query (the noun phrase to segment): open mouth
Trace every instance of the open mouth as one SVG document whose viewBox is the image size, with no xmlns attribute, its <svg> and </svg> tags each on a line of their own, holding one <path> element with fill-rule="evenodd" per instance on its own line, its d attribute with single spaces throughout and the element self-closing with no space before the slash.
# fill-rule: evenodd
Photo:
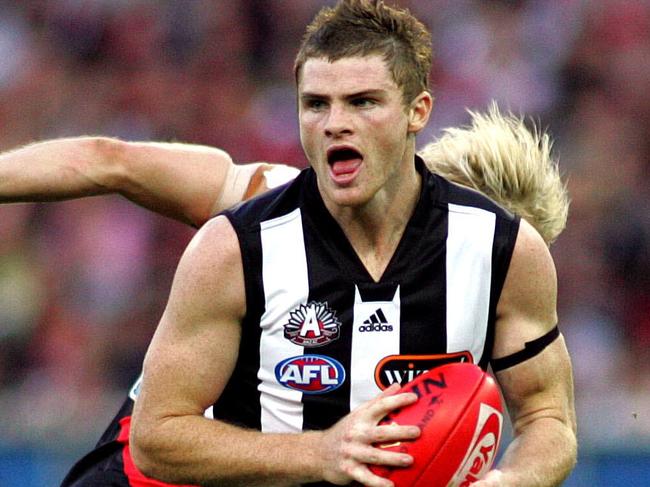
<svg viewBox="0 0 650 487">
<path fill-rule="evenodd" d="M 342 148 L 338 149 L 333 149 L 328 152 L 328 164 L 332 165 L 338 162 L 345 161 L 360 159 L 362 158 L 360 153 L 354 149 L 348 148 Z"/>
<path fill-rule="evenodd" d="M 352 179 L 361 165 L 363 158 L 362 154 L 355 149 L 347 147 L 329 149 L 327 154 L 327 158 L 333 178 L 339 182 L 345 182 Z"/>
</svg>

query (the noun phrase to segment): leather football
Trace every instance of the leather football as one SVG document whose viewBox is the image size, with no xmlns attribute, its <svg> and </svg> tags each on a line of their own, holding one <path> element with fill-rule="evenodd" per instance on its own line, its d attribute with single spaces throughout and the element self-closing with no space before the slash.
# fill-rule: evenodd
<svg viewBox="0 0 650 487">
<path fill-rule="evenodd" d="M 372 466 L 371 470 L 376 474 L 389 479 L 398 487 L 465 487 L 483 477 L 490 469 L 498 451 L 503 423 L 503 407 L 500 392 L 493 378 L 477 366 L 469 363 L 451 363 L 432 369 L 403 386 L 399 392 L 414 392 L 419 398 L 415 403 L 392 413 L 382 420 L 380 424 L 418 425 L 422 433 L 416 440 L 377 445 L 379 448 L 408 453 L 414 457 L 413 465 L 405 468 Z"/>
</svg>

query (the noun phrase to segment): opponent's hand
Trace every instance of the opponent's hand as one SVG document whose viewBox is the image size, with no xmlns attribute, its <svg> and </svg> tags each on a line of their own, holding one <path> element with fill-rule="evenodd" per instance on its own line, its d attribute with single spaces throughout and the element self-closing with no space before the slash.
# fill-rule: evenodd
<svg viewBox="0 0 650 487">
<path fill-rule="evenodd" d="M 494 469 L 487 473 L 487 475 L 482 479 L 472 484 L 472 487 L 504 487 L 511 484 L 507 484 L 504 474 L 500 470 Z"/>
<path fill-rule="evenodd" d="M 401 467 L 409 466 L 414 460 L 410 455 L 383 450 L 373 445 L 381 443 L 416 439 L 421 434 L 418 426 L 384 425 L 377 425 L 389 412 L 411 404 L 417 401 L 417 396 L 412 393 L 395 394 L 399 388 L 399 384 L 394 384 L 375 398 L 361 405 L 324 432 L 321 445 L 323 462 L 323 479 L 337 485 L 345 485 L 355 481 L 369 487 L 393 487 L 392 482 L 377 476 L 370 471 L 367 464 Z"/>
</svg>

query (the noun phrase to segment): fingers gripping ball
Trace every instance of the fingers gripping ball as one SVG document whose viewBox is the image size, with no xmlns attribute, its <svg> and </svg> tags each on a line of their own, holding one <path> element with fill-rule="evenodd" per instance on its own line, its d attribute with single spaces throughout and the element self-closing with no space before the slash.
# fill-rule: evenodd
<svg viewBox="0 0 650 487">
<path fill-rule="evenodd" d="M 378 445 L 382 448 L 410 454 L 415 460 L 409 468 L 371 467 L 373 472 L 394 482 L 396 487 L 465 487 L 482 478 L 490 469 L 498 449 L 503 423 L 503 407 L 497 385 L 491 377 L 477 366 L 466 363 L 453 363 L 434 368 L 403 386 L 400 392 L 414 392 L 420 397 L 415 403 L 392 413 L 382 420 L 382 424 L 397 423 L 403 425 L 418 425 L 422 432 L 417 440 Z"/>
</svg>

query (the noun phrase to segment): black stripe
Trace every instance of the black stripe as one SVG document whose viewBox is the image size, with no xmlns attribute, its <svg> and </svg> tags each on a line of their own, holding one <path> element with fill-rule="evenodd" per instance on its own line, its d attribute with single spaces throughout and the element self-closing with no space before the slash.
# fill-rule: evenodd
<svg viewBox="0 0 650 487">
<path fill-rule="evenodd" d="M 504 357 L 496 359 L 492 359 L 491 363 L 493 371 L 496 372 L 509 368 L 525 361 L 539 354 L 556 339 L 559 337 L 559 328 L 556 326 L 541 337 L 525 343 L 524 349 Z"/>
<path fill-rule="evenodd" d="M 494 343 L 496 313 L 497 307 L 505 281 L 514 249 L 520 225 L 520 218 L 508 219 L 496 217 L 495 232 L 492 253 L 492 276 L 491 280 L 489 314 L 485 345 L 483 354 L 479 361 L 479 365 L 485 370 L 490 359 Z"/>
<path fill-rule="evenodd" d="M 346 377 L 342 385 L 336 389 L 320 394 L 303 394 L 303 430 L 320 430 L 328 428 L 349 413 L 351 349 L 354 302 L 354 288 L 348 275 L 337 270 L 347 266 L 351 273 L 356 271 L 349 259 L 350 253 L 340 250 L 345 247 L 343 240 L 345 236 L 326 219 L 313 212 L 303 211 L 302 213 L 308 272 L 309 288 L 308 302 L 326 303 L 335 314 L 341 323 L 339 338 L 323 346 L 314 348 L 305 347 L 303 353 L 323 355 L 340 363 L 345 371 Z M 329 238 L 322 238 L 325 233 Z"/>
<path fill-rule="evenodd" d="M 261 430 L 261 409 L 257 375 L 259 369 L 260 359 L 259 355 L 261 331 L 259 324 L 265 307 L 265 300 L 262 282 L 262 255 L 260 229 L 259 224 L 252 227 L 242 228 L 233 224 L 238 236 L 242 257 L 247 304 L 247 313 L 242 322 L 242 333 L 237 364 L 222 394 L 213 409 L 214 417 L 238 425 Z"/>
<path fill-rule="evenodd" d="M 445 188 L 436 177 L 426 170 L 423 174 L 423 188 L 420 200 L 404 234 L 389 269 L 387 277 L 400 284 L 401 325 L 400 334 L 400 354 L 425 355 L 445 353 L 447 340 L 446 305 L 446 242 L 448 231 L 448 209 L 442 198 L 441 192 Z"/>
<path fill-rule="evenodd" d="M 380 321 L 380 323 L 384 323 L 384 324 L 388 323 L 387 319 L 381 308 L 376 309 L 376 313 Z"/>
</svg>

